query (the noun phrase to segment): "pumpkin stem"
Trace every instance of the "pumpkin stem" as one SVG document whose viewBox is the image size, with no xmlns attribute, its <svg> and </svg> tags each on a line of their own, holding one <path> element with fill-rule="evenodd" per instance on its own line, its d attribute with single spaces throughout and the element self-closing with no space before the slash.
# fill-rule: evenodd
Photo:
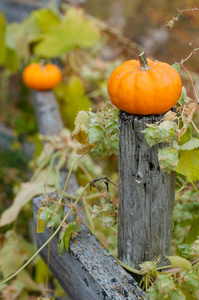
<svg viewBox="0 0 199 300">
<path fill-rule="evenodd" d="M 150 69 L 150 67 L 149 67 L 145 53 L 146 52 L 142 52 L 138 57 L 140 64 L 140 68 L 138 69 L 146 71 Z"/>
</svg>

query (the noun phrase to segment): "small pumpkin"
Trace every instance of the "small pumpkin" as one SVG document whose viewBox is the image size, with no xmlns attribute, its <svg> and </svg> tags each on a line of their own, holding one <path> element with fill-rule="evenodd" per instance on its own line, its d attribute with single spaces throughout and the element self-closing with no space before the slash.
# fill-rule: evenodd
<svg viewBox="0 0 199 300">
<path fill-rule="evenodd" d="M 58 84 L 60 83 L 62 78 L 62 74 L 58 66 L 55 65 L 50 63 L 44 64 L 46 65 L 39 63 L 31 63 L 31 64 L 27 66 L 24 70 L 22 75 L 24 83 L 30 88 L 36 90 L 49 90 L 53 88 Z"/>
<path fill-rule="evenodd" d="M 163 62 L 153 61 L 147 58 L 144 52 L 139 55 L 138 60 L 130 60 L 125 62 L 114 70 L 109 79 L 108 84 L 108 93 L 113 104 L 119 109 L 132 114 L 148 115 L 153 114 L 161 114 L 166 112 L 174 106 L 178 100 L 180 96 L 182 88 L 182 84 L 181 79 L 177 71 L 173 67 L 168 64 Z"/>
</svg>

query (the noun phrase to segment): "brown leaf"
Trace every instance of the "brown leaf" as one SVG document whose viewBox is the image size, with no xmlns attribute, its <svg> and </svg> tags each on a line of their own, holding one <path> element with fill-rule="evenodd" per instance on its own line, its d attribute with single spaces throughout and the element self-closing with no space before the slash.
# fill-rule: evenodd
<svg viewBox="0 0 199 300">
<path fill-rule="evenodd" d="M 87 144 L 89 143 L 88 138 L 87 129 L 85 125 L 84 124 L 80 124 L 76 126 L 75 129 L 72 134 L 75 139 L 80 143 L 83 144 Z"/>
<path fill-rule="evenodd" d="M 186 108 L 187 122 L 189 123 L 192 119 L 197 106 L 197 103 L 193 102 L 189 103 L 187 110 Z"/>
<path fill-rule="evenodd" d="M 188 127 L 187 123 L 184 123 L 183 127 L 179 130 L 178 135 L 178 141 L 180 141 L 180 139 L 185 132 L 187 131 L 187 127 Z"/>
<path fill-rule="evenodd" d="M 84 153 L 94 147 L 94 144 L 81 144 L 78 148 L 76 152 L 79 156 L 80 155 Z"/>
<path fill-rule="evenodd" d="M 167 112 L 164 116 L 164 120 L 167 121 L 172 121 L 176 119 L 177 119 L 177 115 L 174 111 L 173 113 L 171 110 Z"/>
</svg>

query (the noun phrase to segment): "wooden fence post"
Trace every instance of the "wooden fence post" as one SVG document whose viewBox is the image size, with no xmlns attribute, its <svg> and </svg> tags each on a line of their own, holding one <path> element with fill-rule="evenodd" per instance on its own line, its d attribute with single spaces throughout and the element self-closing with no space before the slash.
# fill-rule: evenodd
<svg viewBox="0 0 199 300">
<path fill-rule="evenodd" d="M 163 117 L 159 115 L 155 116 L 146 116 L 130 115 L 120 110 L 119 115 L 119 198 L 118 243 L 118 258 L 133 268 L 139 268 L 139 264 L 148 260 L 154 260 L 160 257 L 159 265 L 163 266 L 167 264 L 165 255 L 170 255 L 172 232 L 172 226 L 174 202 L 175 176 L 174 171 L 169 174 L 163 173 L 159 166 L 157 153 L 159 148 L 164 146 L 164 144 L 159 144 L 150 148 L 144 138 L 144 134 L 139 131 L 146 128 L 146 123 L 153 123 L 158 121 Z"/>
<path fill-rule="evenodd" d="M 33 97 L 34 105 L 36 113 L 38 127 L 38 131 L 42 134 L 45 135 L 54 135 L 59 133 L 63 128 L 63 124 L 58 105 L 55 98 L 54 93 L 51 91 L 34 91 L 33 93 Z"/>
</svg>

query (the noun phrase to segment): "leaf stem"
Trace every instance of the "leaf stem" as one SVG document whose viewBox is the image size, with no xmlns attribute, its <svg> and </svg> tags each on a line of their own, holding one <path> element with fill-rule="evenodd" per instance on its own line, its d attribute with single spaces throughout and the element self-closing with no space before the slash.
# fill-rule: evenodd
<svg viewBox="0 0 199 300">
<path fill-rule="evenodd" d="M 199 135 L 199 131 L 194 122 L 193 121 L 192 119 L 191 121 L 190 121 L 197 134 Z"/>
<path fill-rule="evenodd" d="M 48 288 L 48 278 L 49 268 L 50 254 L 50 249 L 51 241 L 50 239 L 48 246 L 47 262 L 46 271 L 46 291 Z M 51 230 L 51 235 L 49 236 L 52 236 L 53 231 L 54 227 L 52 227 Z"/>
<path fill-rule="evenodd" d="M 66 180 L 65 185 L 60 198 L 59 200 L 59 204 L 60 204 L 64 196 L 66 188 L 68 184 L 70 176 L 75 165 L 84 155 L 88 153 L 89 150 L 87 151 L 80 156 L 72 165 L 68 173 L 67 179 Z"/>
<path fill-rule="evenodd" d="M 126 269 L 131 272 L 139 275 L 143 275 L 140 271 L 129 266 L 118 259 L 116 259 L 119 264 Z"/>
</svg>

